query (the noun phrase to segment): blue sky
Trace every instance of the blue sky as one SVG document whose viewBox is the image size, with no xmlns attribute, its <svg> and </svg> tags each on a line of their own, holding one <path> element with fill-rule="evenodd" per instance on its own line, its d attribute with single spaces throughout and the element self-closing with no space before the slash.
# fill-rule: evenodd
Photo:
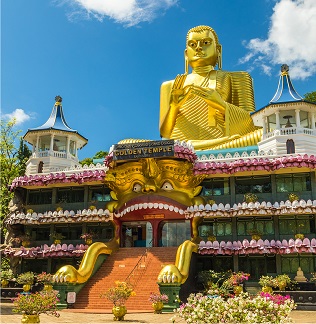
<svg viewBox="0 0 316 324">
<path fill-rule="evenodd" d="M 249 71 L 254 81 L 256 109 L 263 107 L 271 100 L 277 88 L 280 67 L 284 62 L 290 66 L 290 75 L 297 91 L 301 95 L 316 90 L 316 1 L 312 0 L 194 0 L 115 0 L 1 0 L 1 118 L 17 117 L 18 127 L 24 135 L 27 129 L 42 125 L 49 118 L 56 94 L 62 96 L 64 113 L 67 123 L 90 141 L 79 153 L 79 159 L 91 157 L 99 150 L 109 150 L 110 146 L 125 138 L 159 139 L 159 94 L 161 82 L 173 79 L 177 74 L 184 72 L 183 54 L 186 34 L 189 28 L 199 25 L 208 25 L 214 28 L 223 47 L 223 69 L 230 71 Z"/>
</svg>

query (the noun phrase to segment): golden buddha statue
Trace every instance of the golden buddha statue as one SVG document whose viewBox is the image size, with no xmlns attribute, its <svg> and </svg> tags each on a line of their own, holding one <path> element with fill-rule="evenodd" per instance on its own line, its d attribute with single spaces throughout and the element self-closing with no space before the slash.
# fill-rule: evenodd
<svg viewBox="0 0 316 324">
<path fill-rule="evenodd" d="M 205 149 L 239 147 L 253 145 L 260 141 L 262 132 L 254 126 L 250 113 L 255 110 L 252 80 L 248 72 L 229 72 L 221 70 L 222 47 L 219 43 L 217 35 L 211 27 L 205 26 L 198 26 L 188 30 L 185 53 L 185 74 L 179 75 L 173 80 L 164 82 L 161 87 L 160 110 L 160 133 L 163 138 L 183 140 L 191 142 L 195 149 Z M 189 64 L 192 69 L 192 73 L 188 74 Z M 218 70 L 214 69 L 218 64 Z"/>
</svg>

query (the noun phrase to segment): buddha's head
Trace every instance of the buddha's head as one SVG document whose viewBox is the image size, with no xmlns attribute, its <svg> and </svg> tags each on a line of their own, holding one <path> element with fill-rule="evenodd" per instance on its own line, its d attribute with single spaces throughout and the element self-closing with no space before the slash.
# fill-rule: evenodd
<svg viewBox="0 0 316 324">
<path fill-rule="evenodd" d="M 202 25 L 190 29 L 187 34 L 185 54 L 185 57 L 189 65 L 194 69 L 198 67 L 208 66 L 210 65 L 215 67 L 217 63 L 220 69 L 221 67 L 221 46 L 219 43 L 217 35 L 211 27 Z"/>
</svg>

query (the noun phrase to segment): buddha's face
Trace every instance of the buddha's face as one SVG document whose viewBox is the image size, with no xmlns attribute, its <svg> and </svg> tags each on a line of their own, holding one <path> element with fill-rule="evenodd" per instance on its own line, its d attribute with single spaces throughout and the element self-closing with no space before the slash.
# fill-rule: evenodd
<svg viewBox="0 0 316 324">
<path fill-rule="evenodd" d="M 185 52 L 189 63 L 192 68 L 210 65 L 216 66 L 217 56 L 216 42 L 212 31 L 207 30 L 200 32 L 192 32 L 188 35 L 187 46 Z"/>
</svg>

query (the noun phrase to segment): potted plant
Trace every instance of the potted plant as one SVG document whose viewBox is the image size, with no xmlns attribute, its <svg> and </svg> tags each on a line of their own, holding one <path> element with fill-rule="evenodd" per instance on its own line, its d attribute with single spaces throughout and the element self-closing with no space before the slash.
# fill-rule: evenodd
<svg viewBox="0 0 316 324">
<path fill-rule="evenodd" d="M 22 273 L 18 276 L 16 280 L 18 284 L 24 285 L 23 286 L 23 290 L 26 292 L 30 290 L 31 288 L 31 286 L 34 282 L 35 276 L 33 272 L 29 271 L 29 272 Z"/>
<path fill-rule="evenodd" d="M 243 287 L 240 285 L 245 281 L 249 279 L 250 274 L 242 272 L 233 272 L 230 277 L 230 278 L 227 279 L 227 283 L 231 285 L 235 294 L 235 295 L 239 295 L 243 290 Z"/>
<path fill-rule="evenodd" d="M 85 243 L 89 245 L 92 244 L 92 239 L 97 236 L 96 235 L 94 232 L 86 232 L 88 233 L 84 233 L 79 237 L 85 240 Z"/>
<path fill-rule="evenodd" d="M 134 296 L 136 295 L 133 289 L 132 285 L 126 282 L 116 281 L 115 286 L 110 288 L 107 292 L 101 294 L 101 297 L 105 297 L 110 301 L 113 303 L 112 313 L 113 313 L 115 322 L 116 321 L 120 321 L 124 320 L 124 317 L 127 312 L 125 305 L 125 304 L 127 300 L 130 296 Z"/>
<path fill-rule="evenodd" d="M 150 294 L 149 300 L 152 304 L 152 306 L 154 310 L 154 313 L 158 314 L 162 313 L 163 305 L 163 304 L 168 302 L 169 299 L 167 295 L 166 294 L 154 293 L 153 292 L 151 293 Z"/>
<path fill-rule="evenodd" d="M 247 203 L 253 202 L 254 203 L 258 201 L 258 199 L 257 195 L 256 195 L 252 193 L 247 193 L 245 194 L 244 195 L 244 201 Z"/>
<path fill-rule="evenodd" d="M 66 237 L 64 236 L 60 233 L 56 232 L 54 232 L 50 234 L 50 237 L 54 240 L 54 244 L 60 244 L 62 239 L 63 239 Z"/>
<path fill-rule="evenodd" d="M 310 282 L 314 282 L 316 286 L 316 272 L 312 272 L 311 275 Z"/>
<path fill-rule="evenodd" d="M 289 201 L 291 202 L 298 201 L 299 200 L 299 196 L 297 194 L 293 193 L 289 193 L 288 196 Z"/>
<path fill-rule="evenodd" d="M 3 269 L 5 270 L 1 270 L 0 274 L 1 280 L 1 287 L 4 287 L 2 288 L 8 287 L 9 283 L 9 279 L 10 280 L 14 279 L 14 275 L 12 269 Z"/>
<path fill-rule="evenodd" d="M 274 278 L 271 276 L 261 276 L 258 283 L 262 286 L 262 291 L 267 293 L 271 293 L 272 292 L 272 288 L 274 285 Z"/>
<path fill-rule="evenodd" d="M 57 297 L 57 291 L 41 291 L 36 293 L 26 294 L 20 294 L 15 298 L 13 300 L 13 312 L 22 314 L 22 318 L 21 323 L 40 323 L 39 315 L 43 313 L 48 315 L 52 315 L 58 317 L 61 315 L 57 312 L 57 303 L 59 300 Z"/>
<path fill-rule="evenodd" d="M 262 232 L 254 228 L 255 229 L 252 229 L 248 231 L 249 235 L 251 235 L 252 239 L 257 241 L 262 238 L 260 237 L 264 234 Z"/>
<path fill-rule="evenodd" d="M 287 285 L 288 286 L 292 281 L 288 275 L 284 274 L 281 274 L 274 278 L 273 283 L 274 281 L 274 287 L 278 287 L 280 291 L 284 291 Z"/>
<path fill-rule="evenodd" d="M 44 272 L 41 273 L 36 275 L 36 281 L 44 285 L 44 290 L 50 291 L 51 289 L 52 291 L 53 276 L 52 274 Z"/>
</svg>

